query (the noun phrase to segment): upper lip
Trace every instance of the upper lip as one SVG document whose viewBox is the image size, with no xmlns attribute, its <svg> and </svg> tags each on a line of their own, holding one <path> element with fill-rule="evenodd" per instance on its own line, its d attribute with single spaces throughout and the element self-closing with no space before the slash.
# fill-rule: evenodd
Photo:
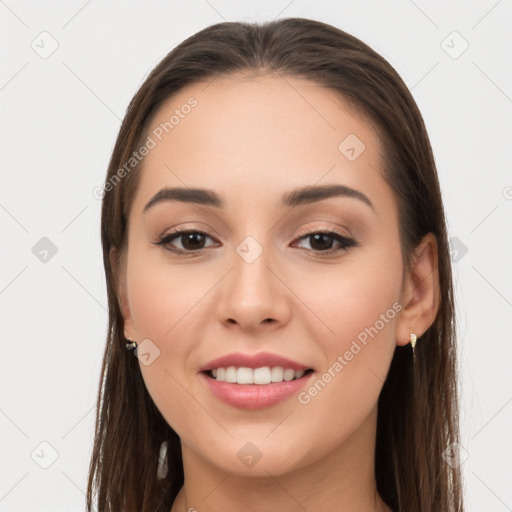
<svg viewBox="0 0 512 512">
<path fill-rule="evenodd" d="M 274 353 L 266 352 L 262 352 L 255 354 L 248 354 L 239 352 L 225 355 L 215 359 L 201 366 L 199 370 L 201 372 L 208 371 L 219 368 L 226 368 L 231 366 L 240 367 L 245 367 L 254 369 L 264 367 L 282 367 L 286 369 L 301 370 L 307 370 L 312 368 L 292 360 Z"/>
</svg>

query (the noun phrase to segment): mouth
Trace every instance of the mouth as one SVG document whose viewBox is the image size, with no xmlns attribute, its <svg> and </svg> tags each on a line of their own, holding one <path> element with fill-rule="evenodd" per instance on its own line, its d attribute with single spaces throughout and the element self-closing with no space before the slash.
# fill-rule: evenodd
<svg viewBox="0 0 512 512">
<path fill-rule="evenodd" d="M 252 354 L 244 352 L 236 352 L 221 356 L 209 362 L 198 368 L 198 372 L 205 387 L 215 398 L 230 406 L 247 410 L 265 409 L 290 399 L 308 385 L 312 379 L 315 369 L 278 353 L 262 352 Z"/>
<path fill-rule="evenodd" d="M 277 366 L 271 367 L 267 366 L 258 368 L 228 366 L 204 371 L 202 373 L 212 380 L 229 383 L 243 385 L 268 385 L 299 380 L 308 376 L 313 372 L 313 369 L 297 370 Z"/>
<path fill-rule="evenodd" d="M 278 367 L 260 367 L 255 369 L 244 367 L 222 367 L 203 371 L 198 374 L 207 389 L 215 398 L 232 407 L 248 410 L 264 410 L 297 396 L 310 383 L 314 373 L 314 369 L 295 370 Z"/>
</svg>

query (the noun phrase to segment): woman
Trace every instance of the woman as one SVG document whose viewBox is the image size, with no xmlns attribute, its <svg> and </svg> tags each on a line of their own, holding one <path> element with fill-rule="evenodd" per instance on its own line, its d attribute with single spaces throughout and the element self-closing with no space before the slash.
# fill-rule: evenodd
<svg viewBox="0 0 512 512">
<path fill-rule="evenodd" d="M 98 400 L 95 444 L 91 462 L 87 500 L 90 512 L 96 494 L 98 511 L 325 511 L 329 510 L 422 512 L 463 511 L 462 486 L 456 450 L 458 438 L 457 385 L 451 267 L 439 182 L 425 126 L 413 98 L 392 66 L 365 44 L 335 27 L 316 21 L 292 17 L 264 24 L 222 23 L 204 29 L 179 45 L 153 70 L 131 102 L 117 140 L 107 174 L 102 209 L 102 238 L 109 304 L 109 330 Z"/>
</svg>

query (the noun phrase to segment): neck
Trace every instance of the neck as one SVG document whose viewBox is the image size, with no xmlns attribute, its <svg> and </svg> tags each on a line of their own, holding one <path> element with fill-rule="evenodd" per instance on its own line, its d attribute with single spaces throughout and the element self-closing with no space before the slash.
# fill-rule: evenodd
<svg viewBox="0 0 512 512">
<path fill-rule="evenodd" d="M 227 510 L 243 510 L 247 512 L 258 512 L 262 510 L 278 510 L 282 512 L 297 512 L 297 510 L 315 510 L 315 512 L 391 512 L 377 493 L 374 471 L 375 443 L 377 411 L 376 407 L 355 432 L 334 450 L 310 464 L 284 474 L 263 476 L 252 477 L 224 471 L 199 456 L 182 443 L 182 448 L 185 482 L 174 503 L 171 512 L 223 512 Z"/>
</svg>

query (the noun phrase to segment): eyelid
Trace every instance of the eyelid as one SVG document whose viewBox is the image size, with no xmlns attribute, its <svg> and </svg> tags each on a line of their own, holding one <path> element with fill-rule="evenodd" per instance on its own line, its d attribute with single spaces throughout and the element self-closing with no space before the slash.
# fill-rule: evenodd
<svg viewBox="0 0 512 512">
<path fill-rule="evenodd" d="M 211 237 L 214 236 L 220 238 L 221 235 L 212 227 L 208 225 L 201 222 L 197 222 L 190 225 L 186 223 L 177 225 L 180 227 L 175 227 L 169 228 L 169 231 L 165 231 L 162 236 L 166 236 L 170 234 L 176 233 L 180 233 L 184 231 L 191 231 L 198 232 L 202 233 Z M 198 226 L 202 225 L 200 224 L 204 224 L 204 228 Z M 209 234 L 213 232 L 213 235 Z"/>
<path fill-rule="evenodd" d="M 344 227 L 349 234 L 344 234 L 340 232 L 337 228 L 330 227 L 325 225 L 320 227 L 316 226 L 313 228 L 306 228 L 306 231 L 302 232 L 302 234 L 298 237 L 301 237 L 310 234 L 314 234 L 320 232 L 326 232 L 324 231 L 332 232 L 343 238 L 351 238 L 355 240 L 355 238 L 347 227 Z"/>
</svg>

